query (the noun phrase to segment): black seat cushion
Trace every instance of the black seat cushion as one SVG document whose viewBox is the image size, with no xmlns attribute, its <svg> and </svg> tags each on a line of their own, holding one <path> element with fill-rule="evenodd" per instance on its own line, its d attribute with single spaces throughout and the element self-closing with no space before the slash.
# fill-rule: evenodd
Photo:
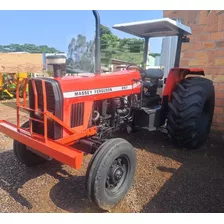
<svg viewBox="0 0 224 224">
<path fill-rule="evenodd" d="M 160 69 L 154 68 L 156 69 L 151 68 L 149 69 L 148 69 L 144 72 L 146 72 L 145 76 L 146 78 L 155 79 L 161 79 L 163 77 L 163 73 L 164 74 L 162 69 Z"/>
</svg>

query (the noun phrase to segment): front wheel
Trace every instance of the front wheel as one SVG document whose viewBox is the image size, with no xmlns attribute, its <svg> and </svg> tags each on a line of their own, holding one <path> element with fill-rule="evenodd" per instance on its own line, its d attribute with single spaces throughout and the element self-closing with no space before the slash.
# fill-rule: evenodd
<svg viewBox="0 0 224 224">
<path fill-rule="evenodd" d="M 214 106 L 215 98 L 213 82 L 205 78 L 197 77 L 193 77 L 191 78 L 183 79 L 177 86 L 175 90 L 172 94 L 171 100 L 169 104 L 169 109 L 167 123 L 167 128 L 169 136 L 173 143 L 179 147 L 183 147 L 187 149 L 195 149 L 201 146 L 207 138 L 210 131 L 214 110 Z"/>
<path fill-rule="evenodd" d="M 136 168 L 136 157 L 135 150 L 131 144 L 125 140 L 120 138 L 115 138 L 107 141 L 99 147 L 100 148 L 96 151 L 91 160 L 88 167 L 86 177 L 86 187 L 89 198 L 99 207 L 104 210 L 108 210 L 116 206 L 123 198 L 126 194 L 130 188 L 133 182 L 134 177 Z"/>
</svg>

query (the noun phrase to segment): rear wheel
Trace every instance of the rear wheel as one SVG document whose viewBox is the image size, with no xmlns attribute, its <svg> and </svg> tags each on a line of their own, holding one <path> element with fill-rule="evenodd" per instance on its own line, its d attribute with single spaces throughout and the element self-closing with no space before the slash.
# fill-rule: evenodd
<svg viewBox="0 0 224 224">
<path fill-rule="evenodd" d="M 173 92 L 169 106 L 168 118 L 167 127 L 170 138 L 175 145 L 189 149 L 194 149 L 200 147 L 204 142 L 207 138 L 210 131 L 213 116 L 214 108 L 214 87 L 212 81 L 205 78 L 197 77 L 183 79 L 177 86 L 174 92 Z"/>
<path fill-rule="evenodd" d="M 132 185 L 135 173 L 136 165 L 136 157 L 135 150 L 132 145 L 125 140 L 120 138 L 114 138 L 116 139 L 111 139 L 102 144 L 98 150 L 96 151 L 91 160 L 88 167 L 86 177 L 86 187 L 89 198 L 99 207 L 104 210 L 108 210 L 114 207 L 121 201 L 128 191 Z"/>
<path fill-rule="evenodd" d="M 14 153 L 17 158 L 20 162 L 24 164 L 28 167 L 36 166 L 44 163 L 48 161 L 48 160 L 34 153 L 27 148 L 27 146 L 15 140 L 14 139 L 13 146 Z M 29 121 L 27 121 L 20 127 L 23 128 L 29 128 Z"/>
</svg>

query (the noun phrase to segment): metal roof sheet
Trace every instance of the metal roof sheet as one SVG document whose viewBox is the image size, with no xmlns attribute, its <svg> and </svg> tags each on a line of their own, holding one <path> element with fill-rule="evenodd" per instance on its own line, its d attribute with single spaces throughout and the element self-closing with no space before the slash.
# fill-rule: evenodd
<svg viewBox="0 0 224 224">
<path fill-rule="evenodd" d="M 175 21 L 169 18 L 162 18 L 160 19 L 151 20 L 145 21 L 135 22 L 119 24 L 114 24 L 113 28 L 133 35 L 144 38 L 147 37 L 159 37 L 172 36 L 176 36 L 180 34 L 185 35 L 190 35 L 191 33 L 191 28 L 177 21 Z"/>
</svg>

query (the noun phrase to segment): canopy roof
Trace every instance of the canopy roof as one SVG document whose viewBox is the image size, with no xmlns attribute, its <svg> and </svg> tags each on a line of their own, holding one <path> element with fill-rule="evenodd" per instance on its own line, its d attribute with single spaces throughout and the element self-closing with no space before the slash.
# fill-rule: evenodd
<svg viewBox="0 0 224 224">
<path fill-rule="evenodd" d="M 147 37 L 162 37 L 169 36 L 186 35 L 190 35 L 191 33 L 191 28 L 177 21 L 175 21 L 169 18 L 161 18 L 163 19 L 159 19 L 144 21 L 127 23 L 119 24 L 114 25 L 113 28 L 133 35 L 144 38 Z"/>
</svg>

